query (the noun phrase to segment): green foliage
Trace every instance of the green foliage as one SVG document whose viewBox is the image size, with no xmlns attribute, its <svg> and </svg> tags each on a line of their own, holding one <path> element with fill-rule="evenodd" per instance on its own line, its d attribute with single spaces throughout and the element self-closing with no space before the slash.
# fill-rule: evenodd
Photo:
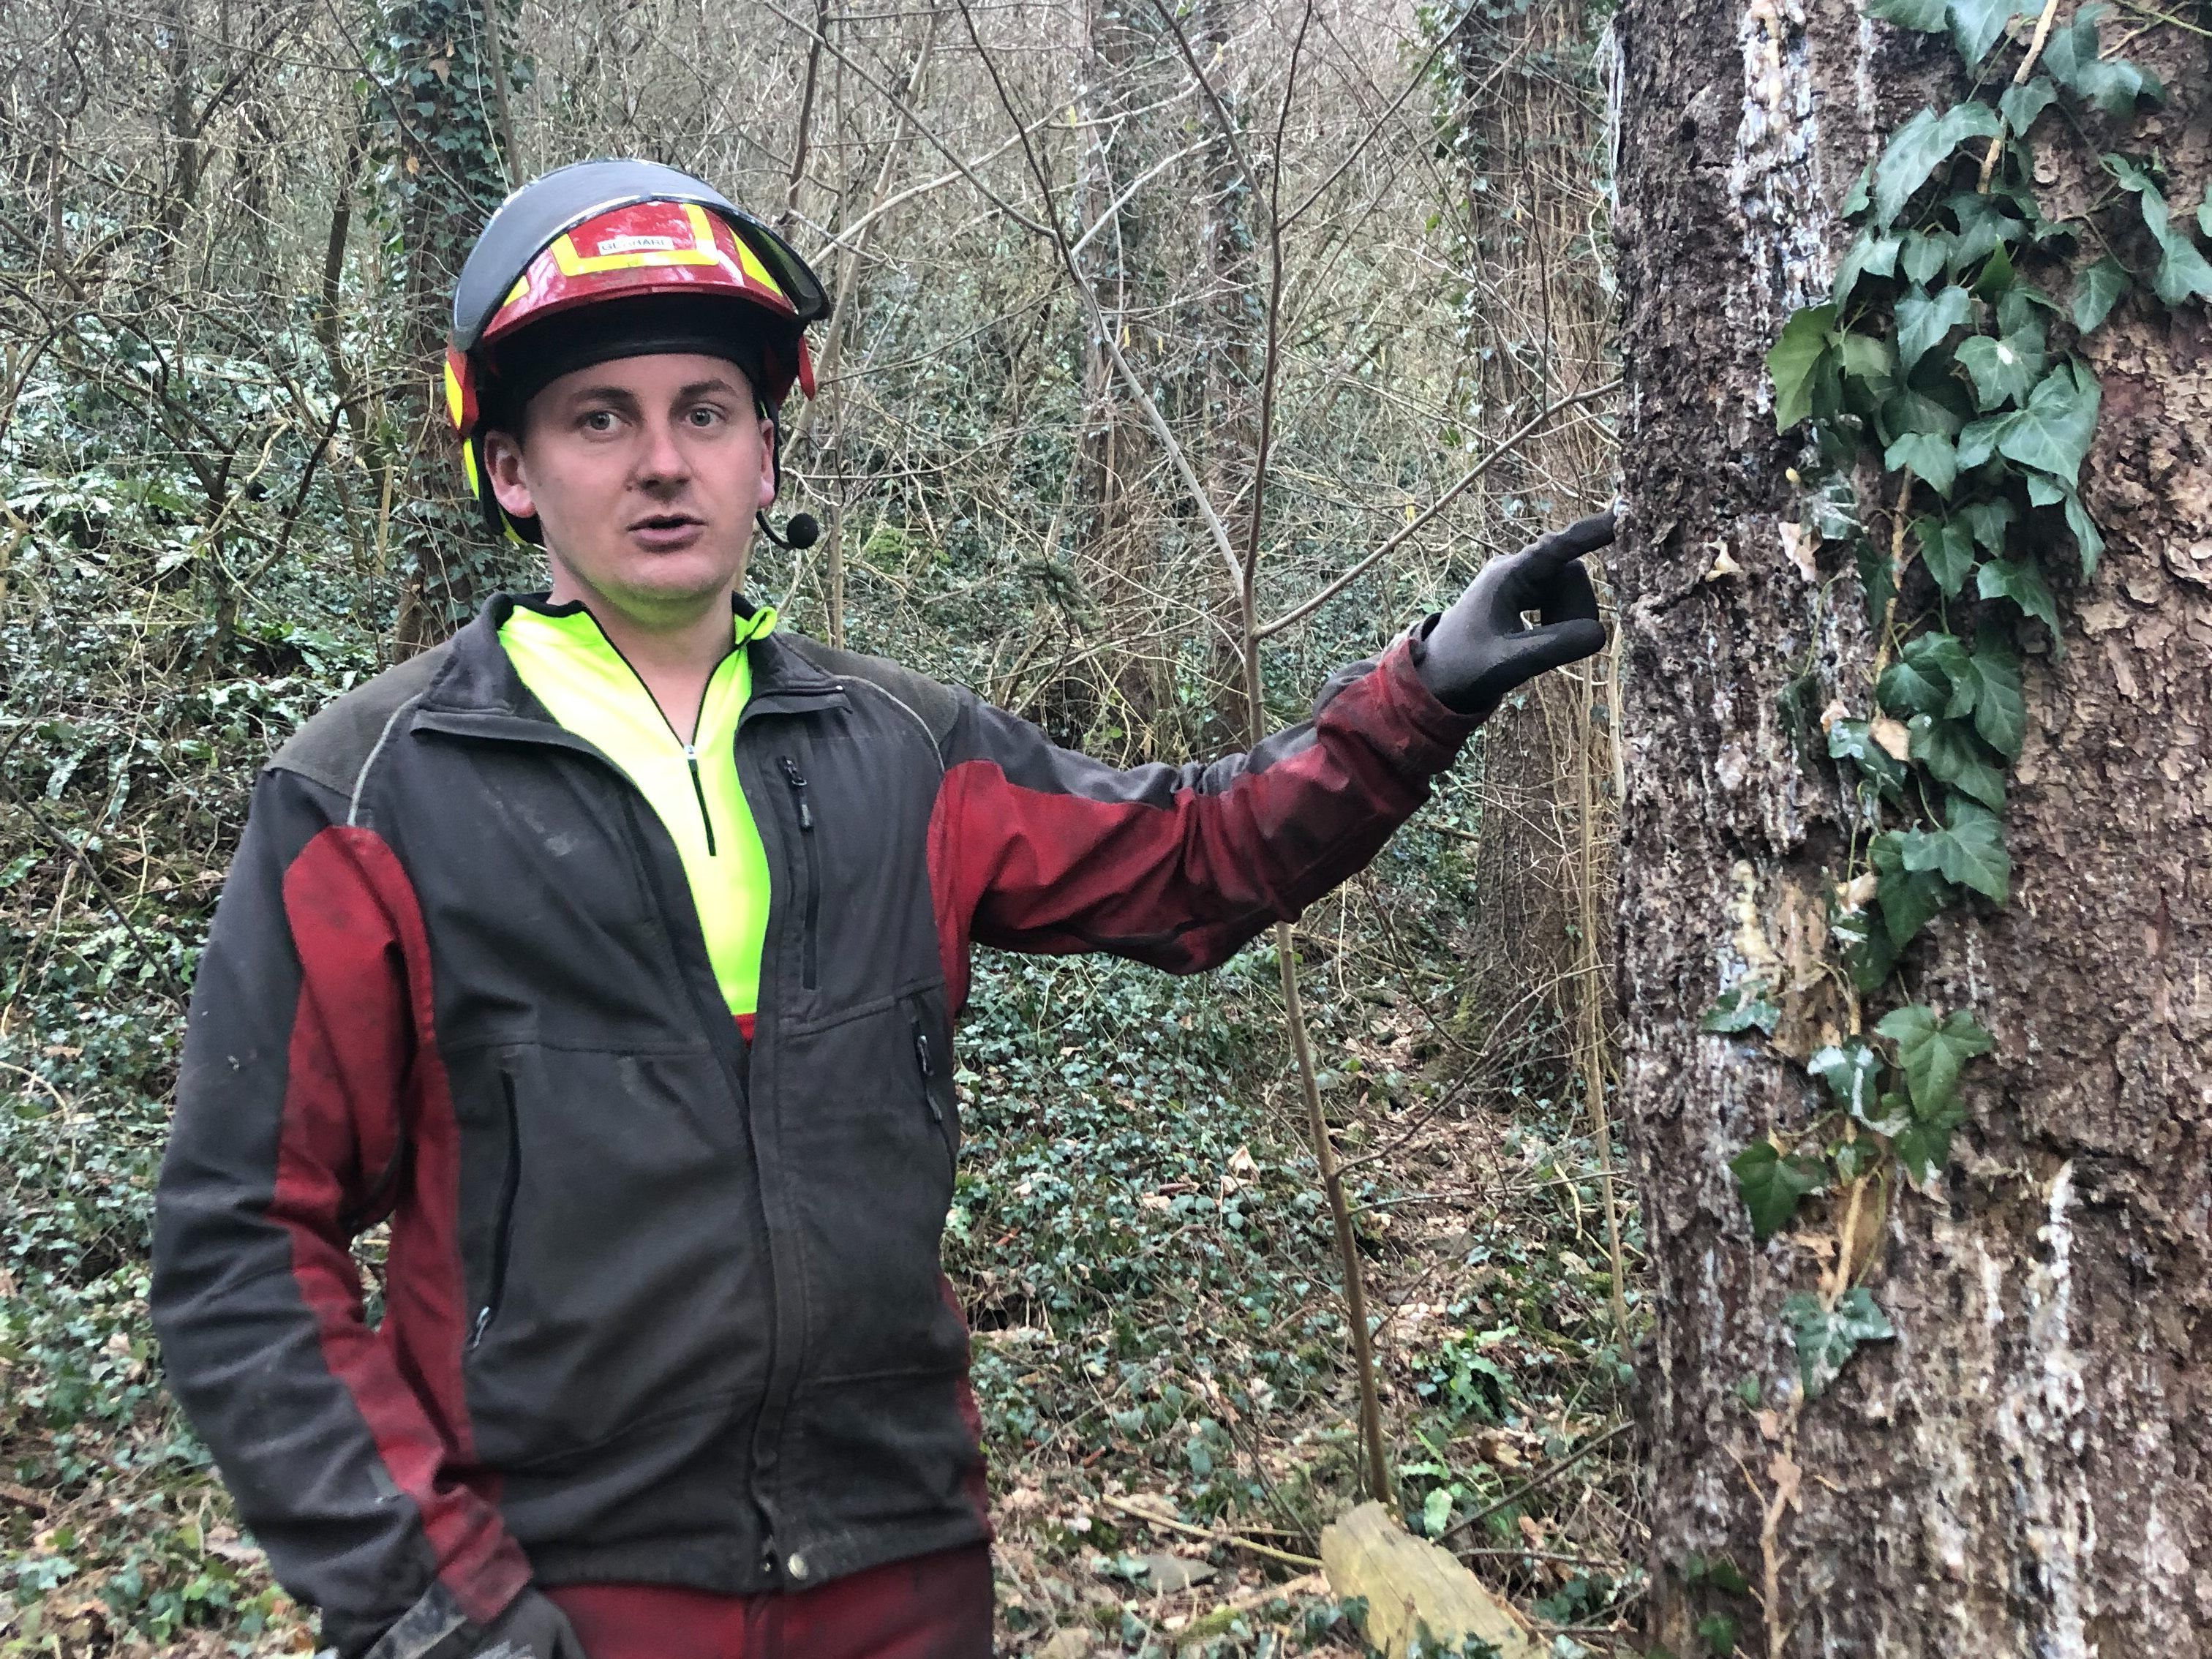
<svg viewBox="0 0 2212 1659">
<path fill-rule="evenodd" d="M 1832 1309 L 1825 1306 L 1820 1297 L 1805 1291 L 1793 1292 L 1784 1302 L 1782 1312 L 1796 1352 L 1800 1376 L 1808 1401 L 1816 1399 L 1831 1385 L 1856 1351 L 1867 1342 L 1893 1340 L 1897 1333 L 1863 1285 L 1847 1290 Z"/>
<path fill-rule="evenodd" d="M 1763 1243 L 1790 1222 L 1802 1197 L 1825 1188 L 1828 1181 L 1825 1167 L 1818 1160 L 1784 1155 L 1771 1140 L 1762 1139 L 1752 1141 L 1731 1163 L 1758 1241 Z"/>
</svg>

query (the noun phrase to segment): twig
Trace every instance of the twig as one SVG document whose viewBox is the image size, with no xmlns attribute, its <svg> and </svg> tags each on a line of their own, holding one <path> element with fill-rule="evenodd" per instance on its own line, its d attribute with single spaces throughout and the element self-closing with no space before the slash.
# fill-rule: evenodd
<svg viewBox="0 0 2212 1659">
<path fill-rule="evenodd" d="M 2058 0 L 2045 0 L 2028 51 L 2013 76 L 2013 86 L 2026 85 L 2045 46 L 2058 8 Z M 1977 193 L 1986 194 L 1991 190 L 1994 173 L 2007 133 L 2007 125 L 2001 117 L 1998 129 L 1990 140 L 1980 167 Z"/>
<path fill-rule="evenodd" d="M 1209 1529 L 1162 1515 L 1127 1499 L 1109 1495 L 1098 1500 L 1107 1506 L 1164 1528 L 1214 1543 L 1231 1546 L 1294 1566 L 1316 1570 L 1322 1565 L 1318 1559 L 1282 1550 L 1219 1528 Z"/>
<path fill-rule="evenodd" d="M 1494 464 L 1511 453 L 1520 443 L 1566 409 L 1607 395 L 1620 389 L 1622 382 L 1617 379 L 1604 385 L 1562 398 L 1492 447 L 1483 459 L 1435 499 L 1429 507 L 1390 537 L 1376 549 L 1309 599 L 1261 627 L 1258 636 L 1263 641 L 1309 617 L 1350 586 L 1402 544 L 1423 528 L 1470 486 L 1481 479 Z"/>
<path fill-rule="evenodd" d="M 1444 1543 L 1496 1513 L 1516 1504 L 1546 1485 L 1591 1454 L 1629 1431 L 1635 1425 L 1625 1421 L 1582 1446 L 1506 1496 L 1449 1527 L 1437 1541 Z"/>
</svg>

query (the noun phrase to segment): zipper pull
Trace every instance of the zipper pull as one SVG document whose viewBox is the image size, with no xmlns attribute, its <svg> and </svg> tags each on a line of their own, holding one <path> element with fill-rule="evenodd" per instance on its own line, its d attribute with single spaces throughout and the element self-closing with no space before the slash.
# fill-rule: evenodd
<svg viewBox="0 0 2212 1659">
<path fill-rule="evenodd" d="M 915 1050 L 925 1086 L 925 1097 L 933 1121 L 941 1126 L 944 1121 L 942 1109 L 934 1095 L 927 1088 L 928 1082 L 933 1076 L 933 1050 L 927 1035 L 918 1030 L 915 1032 Z"/>
<path fill-rule="evenodd" d="M 472 1351 L 480 1346 L 484 1335 L 492 1315 L 492 1307 L 488 1304 L 480 1308 L 474 1322 L 468 1346 Z"/>
<path fill-rule="evenodd" d="M 807 782 L 793 759 L 787 756 L 780 757 L 781 765 L 794 798 L 801 831 L 811 832 L 814 827 L 814 820 L 806 796 Z"/>
</svg>

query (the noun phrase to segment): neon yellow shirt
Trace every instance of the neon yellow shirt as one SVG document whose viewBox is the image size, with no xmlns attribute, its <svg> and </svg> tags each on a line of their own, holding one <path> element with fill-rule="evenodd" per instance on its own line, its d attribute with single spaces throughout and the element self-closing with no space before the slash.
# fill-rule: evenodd
<svg viewBox="0 0 2212 1659">
<path fill-rule="evenodd" d="M 684 744 L 637 674 L 611 644 L 588 609 L 549 612 L 518 604 L 501 625 L 500 639 L 520 678 L 563 728 L 593 744 L 627 775 L 657 812 L 678 851 L 720 988 L 733 1016 L 756 1013 L 770 885 L 764 848 L 737 775 L 733 738 L 751 688 L 747 641 L 773 631 L 777 614 L 766 605 L 735 621 L 735 649 L 717 665 L 706 687 L 690 745 Z"/>
</svg>

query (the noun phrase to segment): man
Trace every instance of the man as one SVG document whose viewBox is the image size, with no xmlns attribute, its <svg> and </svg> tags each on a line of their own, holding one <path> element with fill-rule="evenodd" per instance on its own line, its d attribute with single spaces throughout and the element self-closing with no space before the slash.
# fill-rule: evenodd
<svg viewBox="0 0 2212 1659">
<path fill-rule="evenodd" d="M 153 1301 L 170 1376 L 276 1570 L 348 1658 L 968 1659 L 990 1650 L 989 1531 L 964 1322 L 938 1264 L 958 1139 L 951 1051 L 973 942 L 1042 951 L 1112 951 L 1180 972 L 1206 969 L 1364 866 L 1507 690 L 1604 641 L 1581 553 L 1611 539 L 1600 518 L 1491 565 L 1452 610 L 1328 683 L 1312 720 L 1209 766 L 1107 769 L 957 688 L 791 635 L 741 595 L 750 529 L 775 495 L 775 422 L 824 301 L 814 276 L 785 243 L 696 179 L 644 162 L 591 162 L 550 174 L 513 197 L 488 225 L 460 279 L 447 386 L 473 483 L 495 524 L 546 546 L 550 593 L 495 599 L 458 637 L 348 695 L 303 727 L 264 773 L 198 978 L 160 1200 Z M 381 1323 L 367 1323 L 349 1241 L 381 1218 L 392 1223 Z"/>
</svg>

